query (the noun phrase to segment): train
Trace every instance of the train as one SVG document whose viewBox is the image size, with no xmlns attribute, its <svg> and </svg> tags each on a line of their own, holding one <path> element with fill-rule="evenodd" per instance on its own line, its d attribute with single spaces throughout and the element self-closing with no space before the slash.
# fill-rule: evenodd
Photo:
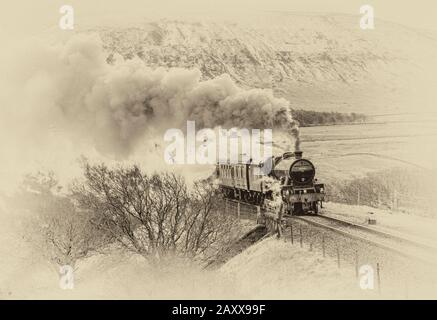
<svg viewBox="0 0 437 320">
<path fill-rule="evenodd" d="M 274 197 L 281 197 L 283 214 L 288 215 L 317 214 L 322 206 L 325 198 L 325 185 L 316 179 L 316 170 L 314 164 L 309 160 L 302 157 L 303 151 L 296 151 L 294 152 L 288 152 L 278 156 L 273 156 L 257 164 L 250 160 L 245 163 L 238 163 L 234 164 L 226 163 L 218 163 L 216 167 L 216 175 L 219 187 L 225 198 L 239 201 L 250 204 L 262 206 L 266 200 L 275 200 Z M 272 185 L 272 181 L 278 185 L 280 190 L 279 192 L 274 192 Z"/>
</svg>

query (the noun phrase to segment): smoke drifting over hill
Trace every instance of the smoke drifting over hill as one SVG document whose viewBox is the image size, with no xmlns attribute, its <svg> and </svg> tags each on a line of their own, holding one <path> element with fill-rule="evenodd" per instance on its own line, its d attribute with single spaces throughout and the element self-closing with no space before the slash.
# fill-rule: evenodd
<svg viewBox="0 0 437 320">
<path fill-rule="evenodd" d="M 35 44 L 21 57 L 18 69 L 11 69 L 12 78 L 8 80 L 9 88 L 5 97 L 2 119 L 22 138 L 27 135 L 29 139 L 49 133 L 54 130 L 60 132 L 77 142 L 88 141 L 98 152 L 120 158 L 125 158 L 133 151 L 141 140 L 172 127 L 182 127 L 187 120 L 194 120 L 198 128 L 208 127 L 281 128 L 293 133 L 297 139 L 298 129 L 291 116 L 288 101 L 274 97 L 271 91 L 257 89 L 247 90 L 240 89 L 227 74 L 207 81 L 201 81 L 201 72 L 196 69 L 150 69 L 139 59 L 126 60 L 117 55 L 109 64 L 99 37 L 92 35 L 79 35 L 73 37 L 64 45 L 46 46 Z"/>
</svg>

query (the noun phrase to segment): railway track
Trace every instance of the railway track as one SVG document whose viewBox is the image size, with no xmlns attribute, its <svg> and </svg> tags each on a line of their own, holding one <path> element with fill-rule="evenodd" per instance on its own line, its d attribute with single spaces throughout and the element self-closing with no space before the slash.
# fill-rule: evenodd
<svg viewBox="0 0 437 320">
<path fill-rule="evenodd" d="M 399 235 L 391 233 L 364 225 L 359 224 L 338 218 L 321 214 L 322 215 L 298 216 L 290 216 L 282 217 L 286 220 L 290 219 L 299 221 L 317 228 L 323 229 L 342 236 L 397 255 L 408 259 L 423 262 L 434 267 L 437 266 L 437 248 L 428 244 Z M 230 248 L 224 252 L 214 261 L 209 266 L 217 266 L 222 264 L 254 243 L 258 241 L 268 233 L 268 228 L 259 225 L 249 232 L 238 241 Z"/>
<path fill-rule="evenodd" d="M 302 221 L 313 226 L 327 230 L 355 240 L 363 242 L 369 245 L 383 249 L 404 257 L 419 260 L 423 262 L 432 264 L 437 266 L 437 248 L 409 239 L 400 236 L 387 233 L 373 228 L 332 217 L 323 215 L 319 215 L 315 216 L 297 216 L 290 218 Z"/>
</svg>

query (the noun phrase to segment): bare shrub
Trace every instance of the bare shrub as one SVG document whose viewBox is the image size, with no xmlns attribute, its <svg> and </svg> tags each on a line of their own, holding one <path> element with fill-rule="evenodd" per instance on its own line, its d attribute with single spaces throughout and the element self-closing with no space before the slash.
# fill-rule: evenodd
<svg viewBox="0 0 437 320">
<path fill-rule="evenodd" d="M 346 181 L 339 181 L 329 184 L 327 190 L 327 194 L 329 201 L 344 203 L 355 205 L 366 205 L 378 208 L 386 208 L 403 210 L 414 209 L 420 211 L 424 214 L 428 215 L 433 214 L 430 204 L 432 203 L 433 193 L 436 188 L 436 177 L 430 172 L 420 169 L 393 168 L 370 173 L 364 177 Z"/>
<path fill-rule="evenodd" d="M 100 228 L 109 233 L 125 248 L 141 255 L 152 261 L 157 262 L 170 255 L 174 255 L 198 259 L 205 259 L 214 254 L 215 249 L 228 240 L 229 232 L 235 224 L 235 220 L 220 214 L 218 203 L 219 198 L 213 185 L 207 181 L 196 183 L 190 191 L 183 178 L 173 173 L 162 173 L 149 175 L 142 173 L 138 166 L 110 169 L 105 164 L 93 165 L 85 164 L 84 169 L 85 183 L 75 185 L 73 192 L 82 209 L 94 212 L 98 220 L 95 224 Z"/>
<path fill-rule="evenodd" d="M 239 235 L 239 226 L 234 216 L 224 214 L 222 209 L 223 199 L 221 195 L 211 181 L 207 180 L 195 183 L 191 196 L 191 211 L 187 218 L 187 225 L 185 233 L 187 238 L 185 244 L 188 248 L 187 252 L 191 252 L 192 254 L 197 256 L 201 255 L 203 260 L 208 260 L 215 257 L 219 252 L 233 243 Z"/>
<path fill-rule="evenodd" d="M 56 178 L 53 173 L 39 173 L 25 176 L 24 180 L 18 193 L 11 199 L 14 203 L 14 208 L 25 214 L 25 237 L 43 257 L 58 265 L 69 265 L 74 266 L 79 259 L 89 256 L 96 252 L 98 248 L 106 244 L 109 238 L 97 230 L 91 222 L 89 212 L 82 211 L 77 208 L 68 195 L 63 194 Z"/>
</svg>

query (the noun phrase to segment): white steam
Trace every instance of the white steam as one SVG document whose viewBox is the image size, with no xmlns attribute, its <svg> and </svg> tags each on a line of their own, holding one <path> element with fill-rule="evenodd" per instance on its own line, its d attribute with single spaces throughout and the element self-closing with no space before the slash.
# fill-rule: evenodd
<svg viewBox="0 0 437 320">
<path fill-rule="evenodd" d="M 164 131 L 173 127 L 182 128 L 187 120 L 196 120 L 196 128 L 232 127 L 285 129 L 293 135 L 298 143 L 298 128 L 291 116 L 288 101 L 274 97 L 271 91 L 258 89 L 246 90 L 240 89 L 227 74 L 208 81 L 201 81 L 200 70 L 174 69 L 150 69 L 139 59 L 124 60 L 120 56 L 108 64 L 108 54 L 103 48 L 100 37 L 87 35 L 76 35 L 65 43 L 49 46 L 36 41 L 2 61 L 5 70 L 1 70 L 6 77 L 0 84 L 1 120 L 3 138 L 8 134 L 8 139 L 1 139 L 3 149 L 12 153 L 17 149 L 24 149 L 15 156 L 32 158 L 32 154 L 23 152 L 29 148 L 40 148 L 50 154 L 47 137 L 60 136 L 66 139 L 53 144 L 64 147 L 68 145 L 78 153 L 82 146 L 91 147 L 95 152 L 115 158 L 126 158 L 141 144 L 145 144 L 153 137 L 162 136 Z"/>
</svg>

